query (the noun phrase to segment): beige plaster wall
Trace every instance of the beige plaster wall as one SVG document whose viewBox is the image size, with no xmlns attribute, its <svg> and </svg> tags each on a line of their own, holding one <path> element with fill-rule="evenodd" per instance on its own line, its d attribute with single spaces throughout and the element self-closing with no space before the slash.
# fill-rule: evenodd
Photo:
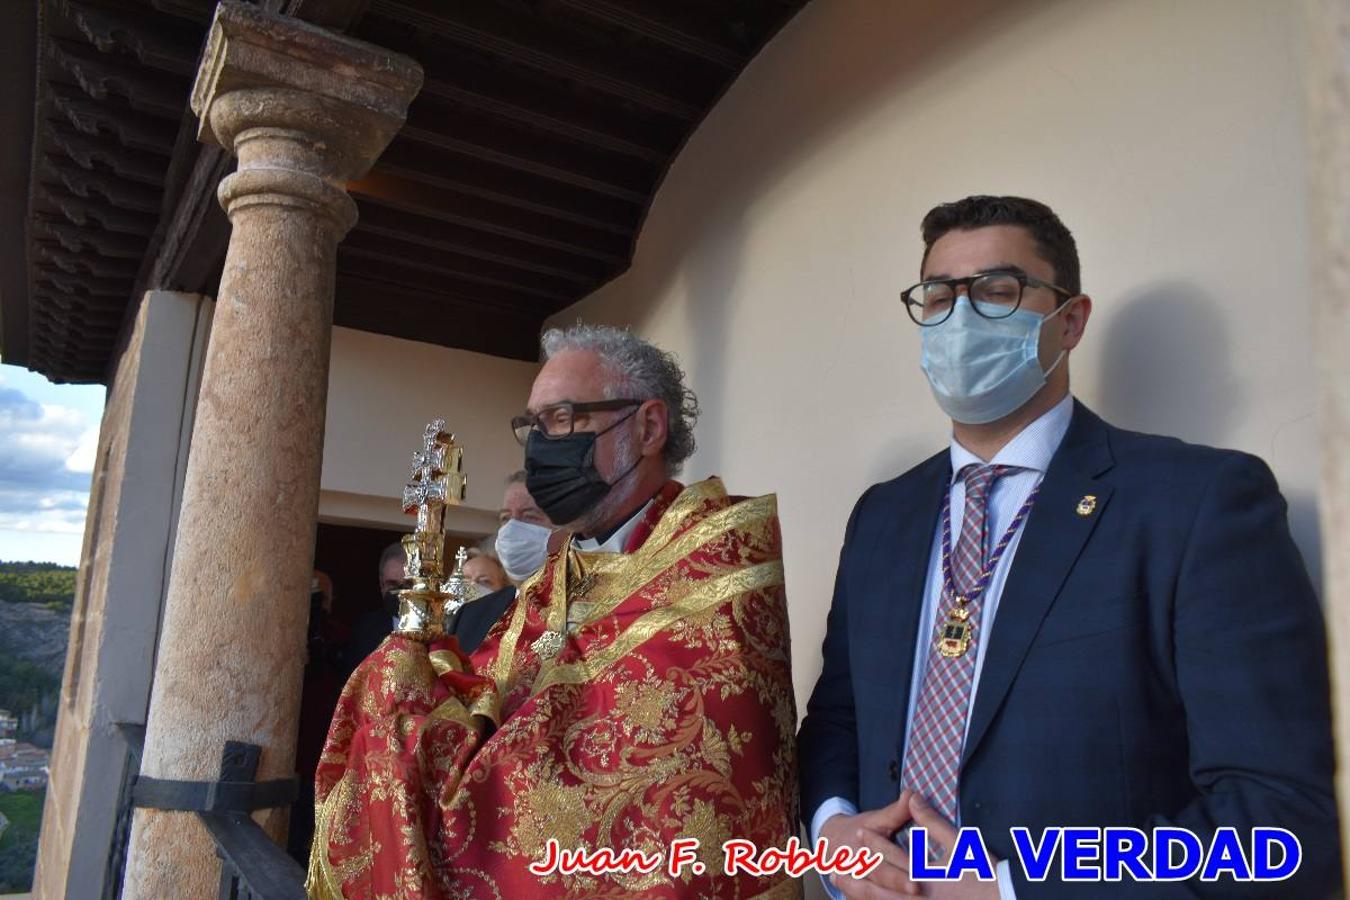
<svg viewBox="0 0 1350 900">
<path fill-rule="evenodd" d="M 447 530 L 483 534 L 495 528 L 505 478 L 522 465 L 522 450 L 510 433 L 509 418 L 523 411 L 538 365 L 336 327 L 333 334 L 319 517 L 328 522 L 411 528 L 414 520 L 400 512 L 401 490 L 408 476 L 412 451 L 418 447 L 424 426 L 434 418 L 444 418 L 465 451 L 465 469 L 469 476 L 467 503 L 447 512 Z"/>
<path fill-rule="evenodd" d="M 1350 360 L 1345 351 L 1350 342 L 1350 7 L 1341 0 L 1308 0 L 1302 5 L 1308 49 L 1307 76 L 1312 194 L 1315 315 L 1319 365 L 1321 439 L 1323 443 L 1321 513 L 1328 551 L 1325 562 L 1326 602 L 1331 628 L 1339 767 L 1338 780 L 1342 821 L 1350 814 L 1350 664 L 1350 554 L 1345 543 L 1350 527 Z M 1341 830 L 1344 862 L 1350 866 L 1350 830 Z"/>
<path fill-rule="evenodd" d="M 815 680 L 834 570 L 847 514 L 866 485 L 902 472 L 947 443 L 947 426 L 919 370 L 919 337 L 898 302 L 899 290 L 918 279 L 920 218 L 935 203 L 974 193 L 1018 193 L 1048 201 L 1074 230 L 1096 311 L 1070 369 L 1076 395 L 1118 425 L 1253 451 L 1271 463 L 1290 501 L 1294 533 L 1316 573 L 1320 559 L 1316 510 L 1317 466 L 1307 247 L 1307 201 L 1297 5 L 1261 0 L 1135 0 L 1131 2 L 967 0 L 922 4 L 860 0 L 815 0 L 757 57 L 697 131 L 667 177 L 648 218 L 631 271 L 554 319 L 622 322 L 681 355 L 705 410 L 687 477 L 721 474 L 735 493 L 780 493 L 799 706 Z"/>
</svg>

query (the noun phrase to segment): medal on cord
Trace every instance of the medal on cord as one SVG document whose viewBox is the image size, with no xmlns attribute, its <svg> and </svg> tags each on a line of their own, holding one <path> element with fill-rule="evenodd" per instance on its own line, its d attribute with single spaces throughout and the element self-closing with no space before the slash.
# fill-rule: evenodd
<svg viewBox="0 0 1350 900">
<path fill-rule="evenodd" d="M 1027 497 L 991 554 L 989 560 L 970 591 L 963 593 L 957 591 L 951 569 L 951 494 L 950 489 L 943 509 L 941 559 L 943 581 L 942 598 L 952 603 L 945 620 L 938 626 L 935 650 L 944 657 L 951 659 L 962 657 L 969 649 L 974 639 L 975 623 L 972 619 L 971 603 L 983 595 L 1002 556 L 1014 535 L 1029 513 L 1040 489 L 1038 484 Z"/>
</svg>

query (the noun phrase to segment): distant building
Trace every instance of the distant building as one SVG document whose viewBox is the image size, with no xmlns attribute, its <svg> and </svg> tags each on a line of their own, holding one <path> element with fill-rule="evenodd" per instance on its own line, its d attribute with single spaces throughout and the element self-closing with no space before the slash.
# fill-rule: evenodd
<svg viewBox="0 0 1350 900">
<path fill-rule="evenodd" d="M 47 786 L 49 775 L 49 752 L 27 743 L 17 743 L 10 741 L 0 746 L 0 790 L 8 791 L 25 790 L 38 790 Z"/>
<path fill-rule="evenodd" d="M 18 719 L 5 709 L 0 709 L 0 739 L 8 738 L 12 738 L 16 732 L 18 727 Z"/>
</svg>

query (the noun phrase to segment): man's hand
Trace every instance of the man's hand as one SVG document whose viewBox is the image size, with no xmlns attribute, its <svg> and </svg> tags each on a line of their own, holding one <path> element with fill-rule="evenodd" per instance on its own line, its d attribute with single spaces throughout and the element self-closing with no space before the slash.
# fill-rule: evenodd
<svg viewBox="0 0 1350 900">
<path fill-rule="evenodd" d="M 914 793 L 909 799 L 909 811 L 914 825 L 925 828 L 927 832 L 927 844 L 943 861 L 947 860 L 957 838 L 957 829 L 919 795 Z M 960 881 L 927 881 L 919 883 L 923 888 L 925 895 L 942 900 L 999 900 L 1000 892 L 996 881 L 979 881 L 973 873 L 967 873 Z M 999 860 L 991 858 L 991 864 L 996 866 Z"/>
<path fill-rule="evenodd" d="M 893 834 L 912 820 L 911 791 L 905 790 L 895 802 L 885 807 L 851 816 L 837 815 L 830 818 L 821 826 L 820 837 L 825 838 L 830 849 L 842 846 L 875 850 L 883 854 L 883 862 L 864 879 L 856 879 L 848 875 L 833 875 L 830 884 L 851 900 L 891 900 L 920 895 L 920 887 L 909 879 L 908 857 L 893 841 Z"/>
</svg>

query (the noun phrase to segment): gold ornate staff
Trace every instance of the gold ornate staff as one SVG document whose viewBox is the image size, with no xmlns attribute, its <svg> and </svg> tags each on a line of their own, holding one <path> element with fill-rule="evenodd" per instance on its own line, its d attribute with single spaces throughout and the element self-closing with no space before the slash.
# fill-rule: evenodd
<svg viewBox="0 0 1350 900">
<path fill-rule="evenodd" d="M 417 514 L 417 531 L 401 538 L 407 559 L 404 573 L 412 582 L 412 587 L 399 591 L 400 609 L 397 632 L 415 640 L 428 641 L 445 635 L 444 619 L 447 612 L 453 613 L 473 595 L 473 584 L 462 570 L 467 555 L 462 547 L 457 553 L 455 570 L 447 578 L 444 573 L 444 514 L 446 505 L 459 505 L 466 496 L 467 478 L 463 471 L 463 451 L 445 429 L 445 421 L 437 418 L 426 427 L 421 450 L 414 452 L 410 480 L 403 491 L 403 512 Z"/>
</svg>

